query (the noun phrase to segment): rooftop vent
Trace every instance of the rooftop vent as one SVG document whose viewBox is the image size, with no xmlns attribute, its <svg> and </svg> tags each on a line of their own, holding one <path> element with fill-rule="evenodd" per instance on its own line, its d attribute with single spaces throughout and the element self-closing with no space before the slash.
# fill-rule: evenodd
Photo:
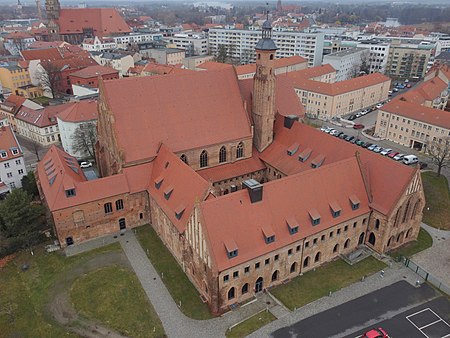
<svg viewBox="0 0 450 338">
<path fill-rule="evenodd" d="M 243 182 L 243 188 L 246 188 L 248 191 L 251 202 L 251 203 L 255 203 L 261 201 L 262 201 L 263 193 L 263 185 L 261 184 L 257 181 L 253 179 L 250 179 Z"/>
<path fill-rule="evenodd" d="M 295 121 L 299 121 L 299 117 L 296 115 L 289 115 L 284 117 L 284 127 L 288 129 L 291 129 Z"/>
</svg>

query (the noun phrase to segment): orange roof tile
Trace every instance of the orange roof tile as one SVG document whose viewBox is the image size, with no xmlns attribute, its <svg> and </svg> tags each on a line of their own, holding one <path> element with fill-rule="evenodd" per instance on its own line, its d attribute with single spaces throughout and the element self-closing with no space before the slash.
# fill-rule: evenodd
<svg viewBox="0 0 450 338">
<path fill-rule="evenodd" d="M 71 73 L 70 76 L 72 76 L 82 78 L 89 78 L 101 76 L 105 75 L 118 74 L 118 71 L 110 67 L 103 66 L 99 65 L 93 65 Z"/>
<path fill-rule="evenodd" d="M 60 34 L 79 34 L 83 33 L 83 27 L 91 27 L 95 36 L 101 37 L 107 35 L 132 32 L 129 27 L 117 11 L 115 8 L 90 8 L 74 9 L 60 9 L 60 16 L 58 21 L 60 28 Z"/>
<path fill-rule="evenodd" d="M 318 66 L 292 72 L 289 73 L 289 77 L 296 81 L 300 82 L 305 79 L 311 79 L 328 74 L 333 73 L 337 72 L 336 71 L 330 64 L 326 64 L 324 65 Z"/>
<path fill-rule="evenodd" d="M 293 56 L 289 57 L 276 59 L 274 61 L 274 68 L 276 69 L 295 65 L 308 62 L 308 60 L 300 56 Z M 243 65 L 235 66 L 236 72 L 239 75 L 254 73 L 256 72 L 256 64 L 254 63 L 251 63 Z"/>
<path fill-rule="evenodd" d="M 415 120 L 430 124 L 435 126 L 439 126 L 445 128 L 450 129 L 450 112 L 445 111 L 438 109 L 431 108 L 423 106 L 413 103 L 401 100 L 393 100 L 383 106 L 380 110 L 386 112 L 391 113 L 409 118 Z"/>
<path fill-rule="evenodd" d="M 210 145 L 223 143 L 251 137 L 251 129 L 243 105 L 236 76 L 232 67 L 219 71 L 197 72 L 188 72 L 174 76 L 155 76 L 126 78 L 117 80 L 105 81 L 102 91 L 107 105 L 114 116 L 115 123 L 114 128 L 119 149 L 123 150 L 125 157 L 125 162 L 129 163 L 137 160 L 150 159 L 155 156 L 160 143 L 164 143 L 176 152 Z M 143 133 L 142 130 L 151 130 L 151 133 Z M 132 119 L 127 113 L 133 111 Z"/>
<path fill-rule="evenodd" d="M 62 121 L 75 123 L 88 121 L 97 120 L 98 116 L 97 105 L 97 100 L 84 100 L 82 101 L 76 102 L 66 108 L 57 114 L 57 117 Z"/>
<path fill-rule="evenodd" d="M 153 162 L 153 168 L 150 183 L 148 187 L 148 191 L 150 195 L 164 211 L 167 216 L 176 227 L 180 233 L 183 233 L 189 218 L 196 203 L 203 201 L 206 197 L 208 192 L 209 183 L 205 180 L 186 164 L 182 161 L 163 144 L 160 148 L 156 157 Z M 177 218 L 176 212 L 180 212 L 184 210 Z"/>
<path fill-rule="evenodd" d="M 290 130 L 283 126 L 283 117 L 277 116 L 275 127 L 275 137 L 273 143 L 259 156 L 262 160 L 286 175 L 292 175 L 301 172 L 311 170 L 311 164 L 319 154 L 325 157 L 322 167 L 353 157 L 358 152 L 368 180 L 373 197 L 372 207 L 385 214 L 389 214 L 394 205 L 416 171 L 416 169 L 396 162 L 372 152 L 328 135 L 301 123 L 295 123 Z M 300 146 L 298 151 L 292 156 L 287 155 L 287 150 L 293 143 L 298 143 Z M 308 148 L 312 150 L 311 154 L 306 161 L 299 161 L 298 156 Z"/>
<path fill-rule="evenodd" d="M 11 160 L 11 159 L 23 156 L 23 152 L 10 126 L 2 126 L 0 129 L 0 153 L 6 152 L 6 157 L 0 157 L 0 162 Z M 18 152 L 16 154 L 13 153 L 13 150 Z"/>
<path fill-rule="evenodd" d="M 221 63 L 212 61 L 208 61 L 203 63 L 196 67 L 198 68 L 206 70 L 217 70 L 233 68 L 233 66 L 229 64 Z"/>
<path fill-rule="evenodd" d="M 75 104 L 73 103 L 66 103 L 61 105 L 49 106 L 42 109 L 36 110 L 31 109 L 26 107 L 22 107 L 16 115 L 16 119 L 20 120 L 40 128 L 55 125 L 57 124 L 56 116 L 63 111 Z"/>
<path fill-rule="evenodd" d="M 234 193 L 205 201 L 201 203 L 204 231 L 209 240 L 212 256 L 219 272 L 277 249 L 346 221 L 369 212 L 369 202 L 360 170 L 356 158 L 353 157 L 318 169 L 307 171 L 263 184 L 263 197 L 261 202 L 251 203 L 248 192 L 244 189 Z M 234 242 L 239 254 L 233 258 L 228 258 L 225 243 Z M 333 200 L 341 206 L 341 215 L 335 218 L 331 213 L 329 204 Z M 360 200 L 360 206 L 357 210 L 353 210 L 349 199 L 349 195 L 356 195 Z M 312 209 L 320 215 L 320 224 L 313 226 L 309 213 Z M 299 226 L 298 233 L 290 234 L 288 224 L 292 224 L 292 218 Z M 264 236 L 275 235 L 275 239 L 272 243 L 266 244 Z"/>
<path fill-rule="evenodd" d="M 58 48 L 48 48 L 46 49 L 24 50 L 21 53 L 24 60 L 58 60 L 63 58 Z"/>
</svg>

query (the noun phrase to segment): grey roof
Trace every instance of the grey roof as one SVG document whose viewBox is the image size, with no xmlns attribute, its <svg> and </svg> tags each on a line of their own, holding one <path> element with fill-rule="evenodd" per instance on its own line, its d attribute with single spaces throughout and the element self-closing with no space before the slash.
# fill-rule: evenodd
<svg viewBox="0 0 450 338">
<path fill-rule="evenodd" d="M 270 29 L 272 28 L 271 25 L 270 21 L 267 20 L 263 23 L 262 28 L 265 29 Z"/>
<path fill-rule="evenodd" d="M 446 51 L 444 51 L 439 54 L 439 55 L 434 58 L 438 60 L 442 60 L 449 61 L 450 59 L 450 52 Z"/>
<path fill-rule="evenodd" d="M 261 38 L 256 45 L 255 49 L 260 50 L 276 50 L 278 49 L 275 43 L 272 39 L 268 38 Z"/>
</svg>

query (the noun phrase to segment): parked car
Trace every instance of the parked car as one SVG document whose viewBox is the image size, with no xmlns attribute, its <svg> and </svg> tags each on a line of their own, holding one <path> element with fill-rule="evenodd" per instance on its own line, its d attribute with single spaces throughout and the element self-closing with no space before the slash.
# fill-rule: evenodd
<svg viewBox="0 0 450 338">
<path fill-rule="evenodd" d="M 399 154 L 399 152 L 397 152 L 393 151 L 391 152 L 387 155 L 389 158 L 395 159 L 393 158 Z"/>
<path fill-rule="evenodd" d="M 398 92 L 399 90 L 396 86 L 394 89 L 393 87 L 393 92 Z"/>
<path fill-rule="evenodd" d="M 363 148 L 367 148 L 367 149 L 373 145 L 373 144 L 369 142 L 365 142 L 367 143 L 364 143 Z"/>
<path fill-rule="evenodd" d="M 333 129 L 329 132 L 329 134 L 334 136 L 335 134 L 339 133 L 337 130 Z"/>
<path fill-rule="evenodd" d="M 339 132 L 334 135 L 336 137 L 341 137 L 344 133 L 343 132 Z"/>
<path fill-rule="evenodd" d="M 404 83 L 409 83 L 409 79 L 405 79 Z"/>
<path fill-rule="evenodd" d="M 395 87 L 399 85 L 398 84 L 400 83 L 396 82 L 392 85 Z"/>
<path fill-rule="evenodd" d="M 384 149 L 382 147 L 378 146 L 379 147 L 375 147 L 373 150 L 373 152 L 378 153 L 379 153 Z"/>
<path fill-rule="evenodd" d="M 357 138 L 353 138 L 350 142 L 350 143 L 355 144 L 360 140 Z"/>
<path fill-rule="evenodd" d="M 354 126 L 353 124 L 353 129 L 363 129 L 365 126 L 362 124 L 355 124 Z"/>
<path fill-rule="evenodd" d="M 397 161 L 399 161 L 403 160 L 403 159 L 405 155 L 406 154 L 400 154 L 402 153 L 396 155 L 396 157 L 395 155 L 393 159 Z"/>
<path fill-rule="evenodd" d="M 356 143 L 358 146 L 364 146 L 365 142 L 361 140 L 357 140 Z"/>
<path fill-rule="evenodd" d="M 396 87 L 399 89 L 404 89 L 405 87 L 405 85 L 404 84 L 400 84 Z"/>
<path fill-rule="evenodd" d="M 356 118 L 358 118 L 362 116 L 361 112 L 360 112 L 356 114 Z"/>
<path fill-rule="evenodd" d="M 330 128 L 326 126 L 322 126 L 320 129 L 320 131 L 325 132 L 329 129 L 330 129 Z"/>
<path fill-rule="evenodd" d="M 417 156 L 413 155 L 407 155 L 403 157 L 403 163 L 407 165 L 409 165 L 413 164 L 418 163 L 418 159 Z"/>
<path fill-rule="evenodd" d="M 345 141 L 349 142 L 353 140 L 355 137 L 350 135 L 346 137 L 345 136 Z"/>
<path fill-rule="evenodd" d="M 336 130 L 330 127 L 326 129 L 325 132 L 325 133 L 329 134 L 330 133 L 334 130 Z"/>
<path fill-rule="evenodd" d="M 384 148 L 380 153 L 381 155 L 385 156 L 389 154 L 389 153 L 393 151 L 392 149 L 388 148 Z"/>
<path fill-rule="evenodd" d="M 84 161 L 86 162 L 81 162 L 80 167 L 83 168 L 88 168 L 93 166 L 93 165 L 92 163 L 87 161 L 88 162 Z"/>
<path fill-rule="evenodd" d="M 411 84 L 407 84 L 406 87 L 407 88 L 411 88 L 412 87 Z"/>
<path fill-rule="evenodd" d="M 339 135 L 339 138 L 344 139 L 349 135 L 343 133 Z"/>
<path fill-rule="evenodd" d="M 380 103 L 376 105 L 376 108 L 379 109 L 384 105 Z"/>
<path fill-rule="evenodd" d="M 363 334 L 362 338 L 389 338 L 389 336 L 385 330 L 380 327 L 379 328 L 375 328 Z"/>
<path fill-rule="evenodd" d="M 370 112 L 372 110 L 368 109 L 364 109 L 362 112 L 364 115 Z"/>
<path fill-rule="evenodd" d="M 392 96 L 393 92 L 391 89 L 389 92 L 388 90 L 388 96 Z"/>
<path fill-rule="evenodd" d="M 371 144 L 367 149 L 372 151 L 373 150 L 379 146 L 375 144 Z"/>
<path fill-rule="evenodd" d="M 351 121 L 352 121 L 356 119 L 356 115 L 352 115 L 347 119 Z"/>
</svg>

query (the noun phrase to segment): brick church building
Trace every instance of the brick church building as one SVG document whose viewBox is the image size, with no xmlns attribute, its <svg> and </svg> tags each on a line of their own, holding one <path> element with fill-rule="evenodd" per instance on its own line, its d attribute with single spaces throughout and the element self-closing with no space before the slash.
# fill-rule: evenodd
<svg viewBox="0 0 450 338">
<path fill-rule="evenodd" d="M 104 81 L 99 82 L 97 162 L 102 178 L 88 182 L 74 158 L 55 147 L 51 148 L 38 166 L 38 182 L 41 194 L 53 218 L 56 233 L 62 247 L 76 244 L 96 237 L 147 224 L 153 227 L 215 314 L 225 311 L 233 304 L 245 301 L 266 288 L 287 282 L 299 274 L 353 251 L 363 244 L 377 252 L 383 253 L 416 239 L 419 231 L 425 202 L 419 168 L 402 164 L 321 132 L 300 122 L 304 111 L 288 76 L 275 76 L 274 67 L 275 44 L 271 38 L 271 26 L 267 21 L 263 27 L 263 36 L 256 46 L 257 63 L 254 78 L 238 81 L 234 67 L 218 67 L 214 70 Z"/>
<path fill-rule="evenodd" d="M 45 4 L 47 17 L 48 41 L 57 41 L 62 40 L 75 45 L 81 44 L 85 38 L 89 38 L 111 36 L 130 33 L 131 29 L 115 8 L 61 8 L 59 0 L 46 0 Z"/>
</svg>

